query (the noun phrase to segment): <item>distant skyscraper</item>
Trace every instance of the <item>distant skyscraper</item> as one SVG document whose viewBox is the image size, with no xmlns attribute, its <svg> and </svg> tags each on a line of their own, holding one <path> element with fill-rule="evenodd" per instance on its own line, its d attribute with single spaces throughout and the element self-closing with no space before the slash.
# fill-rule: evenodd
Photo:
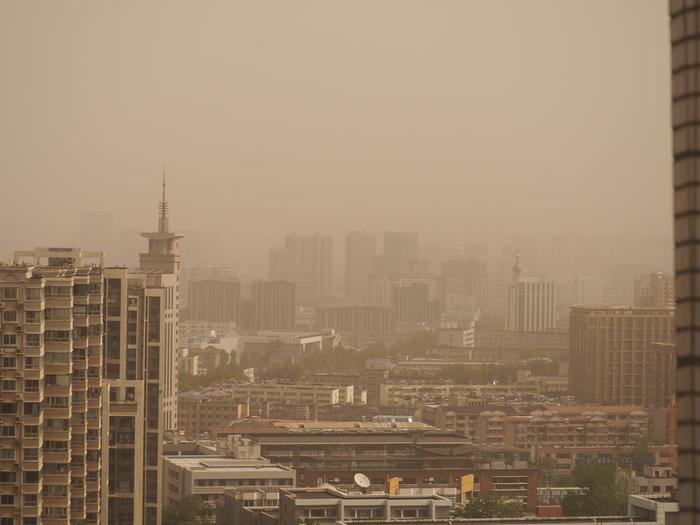
<svg viewBox="0 0 700 525">
<path fill-rule="evenodd" d="M 295 287 L 293 283 L 282 281 L 257 281 L 252 283 L 251 298 L 251 306 L 253 317 L 254 329 L 259 330 L 271 329 L 290 330 L 295 328 Z"/>
<path fill-rule="evenodd" d="M 179 242 L 184 236 L 170 232 L 169 225 L 169 206 L 165 194 L 165 175 L 163 175 L 162 194 L 162 199 L 159 206 L 158 232 L 140 234 L 148 240 L 148 252 L 140 254 L 140 268 L 150 273 L 151 277 L 151 285 L 165 288 L 166 292 L 165 302 L 163 362 L 161 366 L 164 371 L 161 381 L 164 398 L 164 430 L 177 430 L 177 399 L 178 393 L 177 370 L 177 357 L 179 330 L 180 300 L 180 264 Z"/>
<path fill-rule="evenodd" d="M 215 323 L 239 322 L 240 318 L 241 283 L 236 279 L 218 280 L 208 279 L 190 283 L 190 303 L 187 310 L 189 320 L 204 321 Z"/>
<path fill-rule="evenodd" d="M 429 290 L 427 285 L 422 282 L 403 286 L 395 286 L 392 291 L 392 306 L 396 309 L 397 323 L 404 325 L 415 325 L 429 322 Z"/>
<path fill-rule="evenodd" d="M 675 307 L 675 280 L 674 276 L 661 273 L 652 273 L 641 277 L 635 280 L 635 295 L 634 300 L 635 306 L 642 307 Z"/>
<path fill-rule="evenodd" d="M 603 291 L 602 281 L 600 278 L 592 276 L 581 276 L 576 279 L 575 295 L 574 302 L 578 305 L 599 305 L 603 304 Z"/>
<path fill-rule="evenodd" d="M 700 91 L 700 23 L 700 6 L 695 0 L 669 0 L 671 18 L 672 116 L 673 120 L 675 255 L 677 320 L 678 345 L 677 400 L 680 487 L 678 497 L 681 509 L 680 525 L 700 524 L 700 416 L 700 381 L 696 380 L 700 373 L 700 325 L 696 316 L 700 308 L 700 266 L 697 255 L 700 249 L 700 229 L 696 226 L 700 215 L 700 200 L 697 195 L 700 184 L 700 124 L 698 98 Z"/>
<path fill-rule="evenodd" d="M 314 301 L 324 296 L 330 295 L 332 291 L 333 267 L 333 238 L 317 234 L 305 235 L 294 234 L 286 236 L 284 246 L 270 250 L 269 259 L 269 280 L 285 280 L 296 284 L 296 295 L 298 302 Z"/>
<path fill-rule="evenodd" d="M 442 264 L 442 273 L 440 277 L 441 293 L 441 301 L 446 312 L 461 312 L 468 309 L 481 308 L 486 309 L 488 301 L 488 279 L 486 263 L 473 259 L 452 259 Z"/>
<path fill-rule="evenodd" d="M 411 272 L 412 265 L 418 257 L 418 234 L 415 232 L 385 232 L 383 238 L 383 269 L 385 274 L 394 275 L 407 274 Z"/>
<path fill-rule="evenodd" d="M 508 289 L 506 317 L 506 329 L 510 331 L 533 332 L 543 332 L 551 330 L 556 327 L 556 293 L 554 281 L 538 278 L 524 278 L 520 276 L 519 255 L 516 255 L 516 260 L 513 269 L 513 277 Z"/>
<path fill-rule="evenodd" d="M 360 303 L 366 303 L 368 298 L 368 292 L 369 280 L 374 270 L 377 252 L 377 244 L 375 235 L 364 232 L 359 232 L 355 231 L 347 234 L 346 239 L 346 254 L 345 279 L 346 297 Z"/>
</svg>

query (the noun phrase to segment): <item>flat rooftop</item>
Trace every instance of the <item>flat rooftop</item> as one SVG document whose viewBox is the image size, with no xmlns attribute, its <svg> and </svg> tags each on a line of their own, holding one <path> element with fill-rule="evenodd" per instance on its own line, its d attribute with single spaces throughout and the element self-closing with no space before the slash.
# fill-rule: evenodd
<svg viewBox="0 0 700 525">
<path fill-rule="evenodd" d="M 290 472 L 292 469 L 281 465 L 271 464 L 265 459 L 240 459 L 222 456 L 192 455 L 190 456 L 164 456 L 164 461 L 185 469 L 196 471 L 202 471 L 222 473 L 263 472 L 276 472 L 283 473 Z"/>
</svg>

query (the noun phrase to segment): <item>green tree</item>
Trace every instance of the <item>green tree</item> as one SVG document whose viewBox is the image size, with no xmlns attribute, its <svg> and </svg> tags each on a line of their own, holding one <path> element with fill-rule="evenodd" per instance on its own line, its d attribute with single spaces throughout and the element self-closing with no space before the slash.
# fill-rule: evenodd
<svg viewBox="0 0 700 525">
<path fill-rule="evenodd" d="M 644 438 L 636 444 L 631 454 L 631 465 L 637 473 L 641 473 L 644 466 L 650 464 L 651 460 L 648 440 Z"/>
<path fill-rule="evenodd" d="M 582 493 L 569 493 L 562 499 L 562 507 L 565 516 L 603 516 L 624 515 L 626 511 L 626 497 L 624 488 L 618 485 L 616 478 L 616 466 L 612 464 L 591 464 L 578 466 L 574 472 L 574 479 L 577 486 L 583 489 Z"/>
<path fill-rule="evenodd" d="M 241 380 L 245 379 L 241 368 L 234 363 L 221 365 L 211 370 L 208 370 L 206 374 L 194 376 L 186 373 L 181 373 L 178 378 L 178 386 L 180 392 L 186 392 L 195 389 L 220 383 L 228 382 L 232 380 Z"/>
<path fill-rule="evenodd" d="M 492 493 L 485 493 L 487 494 L 470 497 L 463 506 L 455 508 L 455 517 L 470 518 L 515 518 L 523 516 L 521 501 L 507 499 Z"/>
<path fill-rule="evenodd" d="M 194 495 L 183 498 L 178 504 L 163 508 L 163 525 L 197 525 L 207 523 L 209 510 L 205 502 L 198 495 Z"/>
</svg>

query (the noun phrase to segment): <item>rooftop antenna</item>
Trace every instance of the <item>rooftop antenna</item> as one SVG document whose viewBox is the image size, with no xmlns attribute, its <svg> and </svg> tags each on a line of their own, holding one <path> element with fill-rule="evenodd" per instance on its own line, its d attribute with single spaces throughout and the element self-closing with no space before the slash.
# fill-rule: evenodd
<svg viewBox="0 0 700 525">
<path fill-rule="evenodd" d="M 159 214 L 159 218 L 158 229 L 159 233 L 166 233 L 169 231 L 168 218 L 168 203 L 166 200 L 166 190 L 165 169 L 165 165 L 163 165 L 162 184 L 162 199 L 158 207 Z"/>
<path fill-rule="evenodd" d="M 368 488 L 370 487 L 371 483 L 370 479 L 364 474 L 358 472 L 353 476 L 353 480 L 355 484 L 359 487 L 362 493 L 366 493 Z"/>
</svg>

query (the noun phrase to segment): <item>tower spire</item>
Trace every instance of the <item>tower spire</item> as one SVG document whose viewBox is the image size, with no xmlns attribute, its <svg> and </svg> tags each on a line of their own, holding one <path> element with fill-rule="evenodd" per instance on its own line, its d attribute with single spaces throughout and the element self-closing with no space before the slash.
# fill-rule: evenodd
<svg viewBox="0 0 700 525">
<path fill-rule="evenodd" d="M 168 218 L 168 203 L 166 200 L 166 190 L 165 169 L 165 165 L 163 165 L 162 184 L 162 199 L 158 206 L 159 211 L 158 232 L 161 233 L 166 233 L 169 231 Z"/>
<path fill-rule="evenodd" d="M 520 264 L 519 266 L 520 254 L 519 252 L 516 248 L 515 255 L 515 260 L 514 264 L 512 268 L 513 274 L 513 281 L 517 281 L 519 278 L 522 270 L 521 269 Z"/>
</svg>

